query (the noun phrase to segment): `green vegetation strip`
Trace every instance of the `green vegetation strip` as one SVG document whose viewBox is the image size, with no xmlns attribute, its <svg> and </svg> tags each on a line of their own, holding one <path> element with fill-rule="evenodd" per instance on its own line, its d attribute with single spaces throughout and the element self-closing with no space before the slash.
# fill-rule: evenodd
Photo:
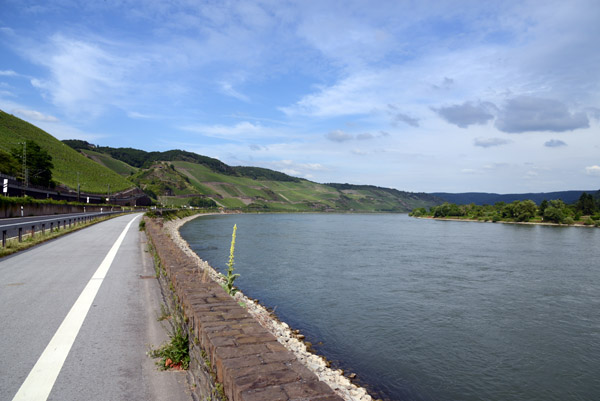
<svg viewBox="0 0 600 401">
<path fill-rule="evenodd" d="M 493 205 L 459 205 L 451 203 L 445 203 L 441 205 L 432 207 L 428 211 L 424 208 L 418 208 L 412 211 L 410 215 L 416 217 L 449 218 L 455 219 L 500 222 L 545 223 L 572 225 L 574 224 L 600 227 L 600 203 L 587 193 L 583 193 L 576 203 L 567 206 L 562 200 L 543 200 L 538 207 L 532 200 L 516 201 L 511 203 L 499 202 Z"/>
<path fill-rule="evenodd" d="M 0 258 L 4 257 L 29 248 L 44 242 L 61 236 L 87 227 L 100 222 L 117 217 L 123 214 L 116 214 L 108 216 L 96 218 L 86 223 L 76 223 L 70 227 L 61 229 L 56 228 L 52 230 L 46 230 L 45 233 L 40 232 L 36 232 L 33 238 L 30 233 L 28 234 L 24 234 L 22 242 L 19 242 L 17 237 L 13 238 L 7 239 L 6 246 L 0 249 Z"/>
<path fill-rule="evenodd" d="M 69 202 L 65 200 L 41 199 L 36 199 L 28 196 L 22 197 L 8 197 L 0 195 L 0 208 L 5 206 L 22 205 L 65 205 L 74 206 L 97 207 L 119 207 L 121 206 L 106 204 L 91 204 L 79 202 Z"/>
</svg>

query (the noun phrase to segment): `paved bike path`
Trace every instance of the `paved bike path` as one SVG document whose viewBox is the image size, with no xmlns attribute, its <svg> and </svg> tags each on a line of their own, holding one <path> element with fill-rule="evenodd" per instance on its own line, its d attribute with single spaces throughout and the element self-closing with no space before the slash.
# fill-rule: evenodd
<svg viewBox="0 0 600 401">
<path fill-rule="evenodd" d="M 27 399 L 53 374 L 50 370 L 58 368 L 57 376 L 46 396 L 36 395 L 41 400 L 117 400 L 190 399 L 185 390 L 185 374 L 157 371 L 153 361 L 145 355 L 150 345 L 157 346 L 166 339 L 165 331 L 155 319 L 160 312 L 160 293 L 155 279 L 147 277 L 155 275 L 152 261 L 145 249 L 144 236 L 138 229 L 139 215 L 128 215 L 109 220 L 0 260 L 0 377 L 0 400 L 19 399 L 17 394 L 26 394 L 23 399 Z M 97 289 L 62 366 L 56 358 L 57 351 L 46 349 L 56 341 L 57 332 L 71 326 L 66 321 L 90 285 Z M 50 358 L 43 371 L 36 376 L 32 371 L 48 353 Z M 104 274 L 99 275 L 99 267 L 106 264 L 111 247 L 114 253 L 110 265 Z M 122 242 L 116 242 L 122 234 Z"/>
</svg>

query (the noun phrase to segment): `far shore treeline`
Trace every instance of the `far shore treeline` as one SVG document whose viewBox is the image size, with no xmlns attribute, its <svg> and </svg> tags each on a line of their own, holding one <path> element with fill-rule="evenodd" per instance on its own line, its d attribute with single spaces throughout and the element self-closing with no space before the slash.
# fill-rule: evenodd
<svg viewBox="0 0 600 401">
<path fill-rule="evenodd" d="M 410 215 L 416 217 L 448 218 L 483 221 L 500 222 L 500 221 L 513 222 L 551 223 L 558 224 L 576 224 L 600 227 L 600 200 L 598 196 L 599 192 L 594 196 L 584 192 L 576 203 L 566 205 L 562 200 L 544 200 L 538 205 L 531 200 L 515 201 L 511 203 L 498 202 L 493 205 L 476 205 L 472 203 L 467 205 L 459 205 L 447 202 L 437 206 L 433 206 L 428 209 L 421 207 L 413 210 Z"/>
</svg>

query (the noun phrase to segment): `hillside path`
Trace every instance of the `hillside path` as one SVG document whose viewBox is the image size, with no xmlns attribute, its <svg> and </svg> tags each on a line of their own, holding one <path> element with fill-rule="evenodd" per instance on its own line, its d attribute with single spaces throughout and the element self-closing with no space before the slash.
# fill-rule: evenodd
<svg viewBox="0 0 600 401">
<path fill-rule="evenodd" d="M 152 259 L 147 251 L 145 235 L 137 229 L 141 214 L 123 216 L 94 225 L 0 260 L 0 380 L 0 400 L 190 400 L 185 373 L 158 371 L 153 360 L 146 355 L 150 346 L 157 347 L 168 339 L 165 328 L 156 320 L 161 312 L 161 294 L 156 280 Z"/>
</svg>

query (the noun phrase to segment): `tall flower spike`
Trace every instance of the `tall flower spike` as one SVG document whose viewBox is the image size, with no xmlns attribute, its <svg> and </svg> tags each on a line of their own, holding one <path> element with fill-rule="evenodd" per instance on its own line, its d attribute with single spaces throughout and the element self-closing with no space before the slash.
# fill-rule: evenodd
<svg viewBox="0 0 600 401">
<path fill-rule="evenodd" d="M 232 238 L 231 243 L 229 259 L 228 266 L 229 270 L 233 271 L 234 259 L 235 241 L 236 237 L 237 225 L 235 224 L 233 228 Z"/>
</svg>

